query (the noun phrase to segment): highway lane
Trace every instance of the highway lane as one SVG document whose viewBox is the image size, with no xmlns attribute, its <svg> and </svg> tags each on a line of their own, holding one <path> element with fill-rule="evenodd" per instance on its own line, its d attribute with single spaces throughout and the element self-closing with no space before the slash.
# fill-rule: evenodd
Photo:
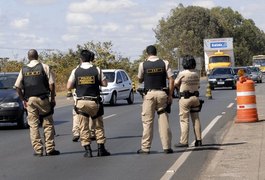
<svg viewBox="0 0 265 180">
<path fill-rule="evenodd" d="M 120 101 L 117 106 L 105 106 L 105 125 L 107 141 L 106 147 L 112 154 L 112 156 L 106 157 L 83 158 L 84 151 L 79 142 L 75 143 L 71 141 L 72 137 L 71 129 L 72 127 L 72 105 L 57 107 L 54 115 L 56 131 L 56 148 L 61 151 L 62 155 L 55 157 L 45 157 L 37 158 L 32 156 L 33 152 L 30 143 L 28 130 L 20 130 L 10 127 L 1 127 L 0 134 L 1 137 L 0 142 L 1 150 L 0 179 L 81 179 L 146 179 L 159 179 L 165 175 L 169 175 L 174 179 L 194 179 L 209 157 L 210 153 L 217 150 L 221 150 L 221 145 L 217 143 L 224 133 L 229 123 L 231 123 L 236 112 L 235 105 L 230 105 L 235 102 L 235 98 L 236 94 L 235 90 L 225 89 L 220 89 L 212 91 L 213 100 L 209 100 L 205 98 L 206 86 L 206 82 L 202 80 L 201 87 L 201 98 L 205 100 L 204 106 L 200 116 L 203 130 L 218 116 L 222 116 L 204 137 L 203 141 L 204 147 L 193 149 L 192 145 L 188 150 L 178 149 L 173 148 L 175 153 L 167 155 L 163 153 L 158 133 L 157 120 L 154 125 L 154 137 L 150 155 L 139 155 L 135 153 L 140 147 L 142 128 L 140 115 L 142 101 L 140 96 L 136 94 L 136 99 L 134 105 L 127 105 L 126 101 Z M 170 116 L 170 123 L 173 136 L 172 145 L 178 142 L 179 138 L 179 124 L 177 100 L 175 98 Z M 183 154 L 188 151 L 192 152 L 177 170 L 172 167 Z M 190 132 L 189 143 L 193 143 L 194 135 L 191 127 Z M 91 149 L 96 150 L 96 144 L 93 141 Z M 96 157 L 96 151 L 92 152 Z"/>
</svg>

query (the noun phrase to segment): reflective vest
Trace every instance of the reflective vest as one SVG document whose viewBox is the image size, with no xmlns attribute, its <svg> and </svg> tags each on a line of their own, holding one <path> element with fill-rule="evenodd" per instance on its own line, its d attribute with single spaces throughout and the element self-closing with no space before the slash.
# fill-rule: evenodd
<svg viewBox="0 0 265 180">
<path fill-rule="evenodd" d="M 144 75 L 144 85 L 145 89 L 161 89 L 168 86 L 166 84 L 167 74 L 165 64 L 163 60 L 160 59 L 156 61 L 146 61 L 143 63 Z"/>
<path fill-rule="evenodd" d="M 33 67 L 24 66 L 22 69 L 22 73 L 23 77 L 22 81 L 24 88 L 24 94 L 25 98 L 28 98 L 34 96 L 39 97 L 45 95 L 49 95 L 50 91 L 49 87 L 49 83 L 48 78 L 41 63 L 39 63 Z"/>
<path fill-rule="evenodd" d="M 100 91 L 99 86 L 100 84 L 98 76 L 100 74 L 95 66 L 93 66 L 87 69 L 84 69 L 79 66 L 76 70 L 75 73 L 75 84 L 77 97 L 90 96 L 95 97 L 100 95 Z"/>
</svg>

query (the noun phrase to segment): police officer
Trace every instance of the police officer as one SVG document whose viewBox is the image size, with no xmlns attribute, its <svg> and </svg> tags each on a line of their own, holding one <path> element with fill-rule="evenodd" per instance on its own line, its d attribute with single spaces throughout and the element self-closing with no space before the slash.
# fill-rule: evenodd
<svg viewBox="0 0 265 180">
<path fill-rule="evenodd" d="M 139 154 L 149 154 L 153 137 L 153 127 L 155 112 L 157 112 L 158 116 L 158 120 L 159 132 L 162 145 L 165 154 L 173 153 L 173 150 L 171 148 L 171 142 L 172 136 L 169 124 L 168 114 L 166 110 L 167 105 L 172 103 L 172 97 L 174 81 L 172 77 L 173 74 L 168 61 L 159 59 L 157 56 L 157 51 L 155 46 L 151 45 L 146 48 L 146 50 L 148 57 L 145 61 L 139 64 L 138 74 L 138 78 L 140 83 L 144 82 L 144 87 L 146 91 L 143 102 L 142 111 L 142 117 L 143 131 L 141 143 L 141 148 L 136 152 Z M 168 96 L 164 90 L 167 86 L 167 77 L 169 81 L 169 92 Z"/>
<path fill-rule="evenodd" d="M 179 105 L 180 127 L 181 131 L 180 142 L 174 146 L 177 147 L 188 147 L 189 127 L 189 116 L 191 116 L 191 118 L 193 125 L 195 136 L 196 141 L 195 142 L 195 146 L 200 146 L 202 145 L 201 136 L 201 126 L 199 117 L 199 113 L 201 106 L 199 98 L 199 91 L 198 93 L 199 85 L 200 81 L 199 76 L 195 69 L 196 65 L 196 62 L 193 56 L 189 55 L 186 55 L 183 59 L 182 65 L 184 69 L 184 70 L 179 73 L 177 78 L 175 80 L 175 84 L 174 82 L 175 87 L 179 88 L 180 94 Z"/>
<path fill-rule="evenodd" d="M 31 143 L 33 147 L 35 156 L 42 156 L 44 152 L 43 144 L 41 138 L 39 130 L 39 117 L 42 117 L 42 126 L 44 130 L 44 138 L 46 155 L 58 155 L 61 153 L 55 149 L 54 135 L 55 131 L 54 128 L 54 124 L 52 115 L 53 113 L 53 109 L 56 104 L 55 97 L 55 82 L 53 74 L 50 70 L 49 66 L 38 61 L 38 52 L 34 49 L 28 50 L 28 58 L 30 62 L 25 66 L 21 70 L 15 84 L 16 89 L 18 94 L 20 98 L 23 102 L 28 114 L 28 123 L 30 127 L 30 135 Z"/>
<path fill-rule="evenodd" d="M 78 142 L 78 141 L 80 137 L 80 136 L 79 119 L 75 110 L 74 108 L 73 111 L 73 125 L 72 130 L 73 136 L 72 141 L 74 142 Z M 90 137 L 91 140 L 96 140 L 95 132 L 94 121 L 89 121 Z M 68 92 L 67 96 L 72 97 L 73 97 L 74 103 L 76 102 L 76 94 L 74 89 L 74 92 L 70 91 Z M 91 62 L 94 61 L 95 55 L 92 51 L 91 54 Z M 103 109 L 103 104 L 104 103 L 100 102 L 100 109 Z M 99 113 L 102 112 L 104 111 L 99 111 Z"/>
<path fill-rule="evenodd" d="M 92 157 L 91 142 L 89 130 L 89 123 L 90 119 L 96 116 L 99 110 L 100 96 L 100 86 L 107 86 L 107 82 L 105 77 L 103 75 L 101 69 L 91 64 L 91 57 L 92 53 L 87 50 L 82 50 L 80 54 L 81 60 L 81 65 L 74 69 L 71 74 L 68 81 L 67 86 L 68 91 L 71 91 L 74 87 L 76 90 L 76 94 L 77 96 L 75 106 L 75 110 L 79 119 L 80 137 L 81 145 L 85 148 L 85 152 L 84 157 Z M 106 139 L 104 133 L 104 128 L 102 119 L 96 118 L 95 121 L 96 137 L 98 145 L 98 156 L 109 156 L 110 154 L 105 148 L 104 144 Z"/>
</svg>

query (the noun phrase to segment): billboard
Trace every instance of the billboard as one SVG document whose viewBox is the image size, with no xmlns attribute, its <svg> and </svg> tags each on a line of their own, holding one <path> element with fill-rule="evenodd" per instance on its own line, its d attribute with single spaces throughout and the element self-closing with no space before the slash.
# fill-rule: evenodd
<svg viewBox="0 0 265 180">
<path fill-rule="evenodd" d="M 214 39 L 204 39 L 204 51 L 210 51 L 227 50 L 233 50 L 233 38 L 216 38 Z"/>
</svg>

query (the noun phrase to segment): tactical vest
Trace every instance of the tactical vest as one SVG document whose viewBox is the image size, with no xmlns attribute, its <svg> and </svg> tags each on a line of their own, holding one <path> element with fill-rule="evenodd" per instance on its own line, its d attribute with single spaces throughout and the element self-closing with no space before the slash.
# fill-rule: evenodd
<svg viewBox="0 0 265 180">
<path fill-rule="evenodd" d="M 165 87 L 167 87 L 166 82 L 167 74 L 165 64 L 163 60 L 159 59 L 159 60 L 153 62 L 151 61 L 146 61 L 143 63 L 144 75 L 144 85 L 145 89 L 161 89 Z"/>
<path fill-rule="evenodd" d="M 23 77 L 22 81 L 24 88 L 24 94 L 25 98 L 28 98 L 34 96 L 39 97 L 45 95 L 49 95 L 50 91 L 49 87 L 49 83 L 48 78 L 41 63 L 39 63 L 33 67 L 24 66 L 22 69 L 22 73 Z"/>
<path fill-rule="evenodd" d="M 79 66 L 76 70 L 75 73 L 75 84 L 77 97 L 90 96 L 91 96 L 95 97 L 100 95 L 100 91 L 99 87 L 100 83 L 98 77 L 99 74 L 97 69 L 95 66 L 91 67 L 88 69 L 84 69 Z"/>
</svg>

